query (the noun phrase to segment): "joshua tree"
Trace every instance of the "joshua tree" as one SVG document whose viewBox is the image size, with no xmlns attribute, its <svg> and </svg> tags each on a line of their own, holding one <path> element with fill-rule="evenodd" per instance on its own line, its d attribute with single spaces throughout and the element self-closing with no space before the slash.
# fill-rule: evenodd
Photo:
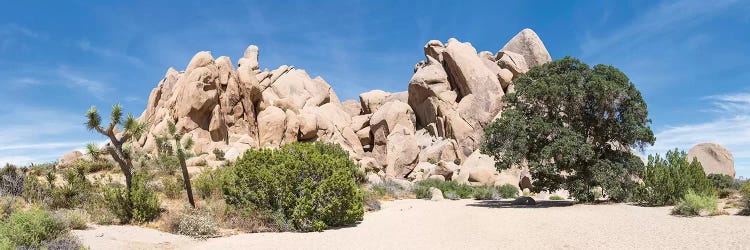
<svg viewBox="0 0 750 250">
<path fill-rule="evenodd" d="M 193 145 L 193 141 L 191 137 L 187 137 L 184 142 L 182 142 L 183 136 L 177 132 L 175 124 L 169 121 L 167 134 L 156 138 L 158 145 L 166 151 L 172 151 L 177 157 L 180 163 L 185 188 L 190 205 L 194 208 L 196 207 L 193 196 L 190 178 L 187 169 L 186 159 L 187 155 L 186 150 L 190 150 Z M 174 146 L 169 142 L 173 140 L 174 142 Z"/>
<path fill-rule="evenodd" d="M 138 139 L 144 131 L 145 124 L 137 121 L 130 113 L 125 120 L 122 120 L 123 114 L 121 106 L 117 104 L 112 107 L 110 118 L 110 122 L 106 127 L 102 127 L 101 118 L 96 107 L 92 106 L 86 113 L 88 120 L 85 126 L 90 130 L 94 130 L 108 137 L 110 142 L 103 148 L 117 163 L 125 176 L 126 186 L 129 194 L 131 188 L 133 175 L 132 171 L 133 167 L 131 155 L 128 151 L 123 149 L 123 145 L 134 138 Z M 86 147 L 93 157 L 98 156 L 99 152 L 94 145 L 90 145 Z M 123 131 L 119 133 L 116 129 Z"/>
</svg>

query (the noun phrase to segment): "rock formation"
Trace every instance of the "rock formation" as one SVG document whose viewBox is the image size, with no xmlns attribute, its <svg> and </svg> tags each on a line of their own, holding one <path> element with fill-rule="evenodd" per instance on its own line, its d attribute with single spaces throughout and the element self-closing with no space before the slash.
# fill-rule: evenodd
<svg viewBox="0 0 750 250">
<path fill-rule="evenodd" d="M 690 149 L 687 156 L 690 162 L 695 157 L 700 162 L 706 174 L 722 174 L 735 177 L 734 159 L 730 151 L 724 147 L 716 143 L 700 143 Z"/>
<path fill-rule="evenodd" d="M 148 123 L 148 133 L 136 144 L 146 151 L 155 152 L 157 148 L 155 137 L 165 132 L 167 122 L 174 122 L 180 132 L 190 136 L 195 140 L 194 153 L 209 153 L 202 156 L 209 162 L 214 161 L 210 153 L 216 149 L 223 150 L 227 159 L 233 159 L 249 148 L 274 147 L 297 141 L 325 141 L 339 144 L 365 169 L 370 169 L 381 178 L 403 179 L 453 179 L 487 185 L 511 183 L 517 186 L 523 174 L 519 168 L 498 174 L 494 167 L 494 161 L 478 153 L 484 127 L 502 112 L 502 97 L 513 90 L 513 79 L 530 68 L 548 62 L 551 58 L 539 37 L 528 28 L 515 35 L 498 53 L 479 52 L 469 43 L 450 38 L 445 44 L 433 39 L 424 46 L 425 60 L 417 63 L 406 91 L 396 93 L 374 90 L 360 94 L 359 102 L 352 100 L 341 102 L 329 84 L 321 77 L 311 77 L 303 70 L 284 65 L 274 70 L 260 70 L 258 61 L 259 51 L 256 46 L 249 46 L 235 68 L 229 57 L 214 58 L 210 52 L 198 52 L 182 72 L 170 68 L 149 97 L 147 107 L 139 119 Z"/>
</svg>

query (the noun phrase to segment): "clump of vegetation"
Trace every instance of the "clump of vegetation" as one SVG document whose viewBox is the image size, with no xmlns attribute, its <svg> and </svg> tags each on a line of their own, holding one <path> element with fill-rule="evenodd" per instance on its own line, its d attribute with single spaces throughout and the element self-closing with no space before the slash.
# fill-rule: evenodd
<svg viewBox="0 0 750 250">
<path fill-rule="evenodd" d="M 456 195 L 461 199 L 468 199 L 473 197 L 475 191 L 473 186 L 466 184 L 461 184 L 455 181 L 446 181 L 431 179 L 420 181 L 415 183 L 413 190 L 417 198 L 422 199 L 431 199 L 431 193 L 429 190 L 430 187 L 434 187 L 440 189 L 446 197 L 447 193 L 452 193 Z"/>
<path fill-rule="evenodd" d="M 741 187 L 739 191 L 739 192 L 742 197 L 742 201 L 744 208 L 744 209 L 741 213 L 741 214 L 746 215 L 750 215 L 750 181 L 745 181 L 743 185 Z"/>
<path fill-rule="evenodd" d="M 716 196 L 716 191 L 711 181 L 706 176 L 700 163 L 696 160 L 688 161 L 686 153 L 676 150 L 666 152 L 665 158 L 661 158 L 658 154 L 655 156 L 649 156 L 648 164 L 645 168 L 643 176 L 643 182 L 638 189 L 637 199 L 642 203 L 646 205 L 662 206 L 675 204 L 687 194 L 691 189 L 696 195 L 703 196 Z"/>
<path fill-rule="evenodd" d="M 740 183 L 730 176 L 722 174 L 709 174 L 707 177 L 712 183 L 714 187 L 718 192 L 719 198 L 726 198 L 730 196 L 736 192 L 740 187 Z"/>
<path fill-rule="evenodd" d="M 565 200 L 564 198 L 558 195 L 551 195 L 549 198 L 549 199 L 554 201 L 561 200 Z"/>
<path fill-rule="evenodd" d="M 482 186 L 478 187 L 474 187 L 475 190 L 473 195 L 475 199 L 480 200 L 495 200 L 512 198 L 516 198 L 518 195 L 518 190 L 515 186 L 508 184 L 503 185 L 495 187 L 486 187 Z"/>
<path fill-rule="evenodd" d="M 688 190 L 684 197 L 676 204 L 672 211 L 673 214 L 679 215 L 690 216 L 694 216 L 711 215 L 717 211 L 717 199 L 715 195 L 697 193 L 691 190 Z"/>
<path fill-rule="evenodd" d="M 223 150 L 216 148 L 213 151 L 213 153 L 215 156 L 217 160 L 221 161 L 225 160 L 225 152 Z"/>
<path fill-rule="evenodd" d="M 92 202 L 92 198 L 96 197 L 96 187 L 85 177 L 86 169 L 82 167 L 78 167 L 66 170 L 63 173 L 64 184 L 58 187 L 51 189 L 51 199 L 48 204 L 51 209 L 70 209 L 80 207 L 88 203 Z"/>
<path fill-rule="evenodd" d="M 567 57 L 534 68 L 513 80 L 516 92 L 507 94 L 503 98 L 505 105 L 502 116 L 485 128 L 481 152 L 494 157 L 498 170 L 503 170 L 527 161 L 534 183 L 533 192 L 550 191 L 562 189 L 569 190 L 575 199 L 586 202 L 594 201 L 591 187 L 601 186 L 611 201 L 627 201 L 638 184 L 633 177 L 641 174 L 643 164 L 638 157 L 630 153 L 630 148 L 643 149 L 645 145 L 654 143 L 655 139 L 651 128 L 646 104 L 639 92 L 624 73 L 611 66 L 597 65 L 592 68 L 576 59 Z"/>
<path fill-rule="evenodd" d="M 179 197 L 183 189 L 183 182 L 181 178 L 177 177 L 176 178 L 171 176 L 164 176 L 161 180 L 163 188 L 163 191 L 166 197 L 170 199 L 175 199 Z"/>
<path fill-rule="evenodd" d="M 363 205 L 363 195 L 356 180 L 358 165 L 349 159 L 347 152 L 336 144 L 314 143 L 292 143 L 276 149 L 249 150 L 231 166 L 228 184 L 223 186 L 227 204 L 239 209 L 250 208 L 272 218 L 276 227 L 280 230 L 319 231 L 333 226 L 349 225 L 362 220 L 364 212 Z"/>
<path fill-rule="evenodd" d="M 104 200 L 106 201 L 107 207 L 118 219 L 121 224 L 128 223 L 132 221 L 139 223 L 149 222 L 157 218 L 160 213 L 160 203 L 154 191 L 146 187 L 146 179 L 144 175 L 137 175 L 129 193 L 123 188 L 118 186 L 105 188 L 104 193 Z"/>
<path fill-rule="evenodd" d="M 38 208 L 33 208 L 26 211 L 19 211 L 12 214 L 5 220 L 0 223 L 0 245 L 4 247 L 9 247 L 3 249 L 30 248 L 48 248 L 50 243 L 58 239 L 67 235 L 68 230 L 62 222 L 57 220 L 49 213 Z"/>
<path fill-rule="evenodd" d="M 444 197 L 445 199 L 454 200 L 458 200 L 462 198 L 457 194 L 453 192 L 449 191 L 444 193 Z"/>
<path fill-rule="evenodd" d="M 197 238 L 204 238 L 213 237 L 218 235 L 218 227 L 211 215 L 205 212 L 197 210 L 192 210 L 173 219 L 174 221 L 170 222 L 172 225 L 172 232 Z"/>
<path fill-rule="evenodd" d="M 227 181 L 228 168 L 218 168 L 214 170 L 204 169 L 195 179 L 195 185 L 198 196 L 203 199 L 207 199 L 216 196 L 221 196 L 223 192 L 223 187 Z"/>
<path fill-rule="evenodd" d="M 62 222 L 67 228 L 74 229 L 85 229 L 90 219 L 89 214 L 85 210 L 77 209 L 70 210 L 68 209 L 63 209 L 54 212 L 54 216 L 57 220 Z"/>
</svg>

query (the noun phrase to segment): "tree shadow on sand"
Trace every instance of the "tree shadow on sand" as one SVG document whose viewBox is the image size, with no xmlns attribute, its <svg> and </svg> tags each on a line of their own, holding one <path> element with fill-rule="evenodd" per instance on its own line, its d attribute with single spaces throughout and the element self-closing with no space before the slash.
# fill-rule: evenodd
<svg viewBox="0 0 750 250">
<path fill-rule="evenodd" d="M 467 204 L 467 206 L 479 207 L 496 208 L 540 208 L 561 207 L 565 207 L 570 206 L 576 203 L 572 201 L 558 200 L 550 200 L 536 201 L 536 205 L 525 205 L 517 204 L 512 200 L 484 200 L 471 204 Z"/>
</svg>

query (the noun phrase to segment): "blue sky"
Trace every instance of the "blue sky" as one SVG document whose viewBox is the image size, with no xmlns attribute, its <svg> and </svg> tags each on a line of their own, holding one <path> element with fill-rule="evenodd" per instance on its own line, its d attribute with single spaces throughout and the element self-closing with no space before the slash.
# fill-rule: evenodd
<svg viewBox="0 0 750 250">
<path fill-rule="evenodd" d="M 750 2 L 737 0 L 679 0 L 675 1 L 517 1 L 502 3 L 463 1 L 372 1 L 368 2 L 276 1 L 269 3 L 245 1 L 183 1 L 178 4 L 154 1 L 17 1 L 6 3 L 0 11 L 0 163 L 24 164 L 54 160 L 64 153 L 104 139 L 85 130 L 83 114 L 91 104 L 104 108 L 118 102 L 137 116 L 143 111 L 149 94 L 170 66 L 182 71 L 196 51 L 209 50 L 214 56 L 227 55 L 235 62 L 250 43 L 260 46 L 260 67 L 272 69 L 284 64 L 293 65 L 325 78 L 343 99 L 350 99 L 367 90 L 405 91 L 415 63 L 423 59 L 422 46 L 430 39 L 446 40 L 451 37 L 470 42 L 479 50 L 495 52 L 520 30 L 529 26 L 539 34 L 554 59 L 572 55 L 590 64 L 611 64 L 625 72 L 642 92 L 649 106 L 658 143 L 646 153 L 661 152 L 676 147 L 686 150 L 698 142 L 720 142 L 734 153 L 738 175 L 750 177 L 750 70 Z"/>
</svg>

